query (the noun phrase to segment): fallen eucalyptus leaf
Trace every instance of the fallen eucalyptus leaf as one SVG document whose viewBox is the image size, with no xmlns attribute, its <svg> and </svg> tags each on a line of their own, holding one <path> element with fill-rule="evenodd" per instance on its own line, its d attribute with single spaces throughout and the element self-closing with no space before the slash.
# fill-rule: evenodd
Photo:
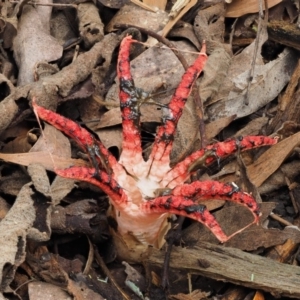
<svg viewBox="0 0 300 300">
<path fill-rule="evenodd" d="M 270 62 L 265 65 L 255 66 L 254 78 L 250 86 L 248 94 L 249 104 L 245 105 L 245 90 L 247 86 L 247 81 L 249 70 L 245 71 L 234 79 L 235 86 L 235 90 L 230 91 L 229 96 L 213 104 L 206 109 L 210 120 L 215 120 L 224 117 L 234 115 L 238 118 L 246 116 L 256 111 L 276 98 L 281 91 L 288 82 L 296 65 L 297 58 L 295 52 L 289 49 L 285 49 L 284 51 L 277 59 Z M 243 64 L 244 71 L 246 67 Z M 218 95 L 215 97 L 220 99 Z"/>
</svg>

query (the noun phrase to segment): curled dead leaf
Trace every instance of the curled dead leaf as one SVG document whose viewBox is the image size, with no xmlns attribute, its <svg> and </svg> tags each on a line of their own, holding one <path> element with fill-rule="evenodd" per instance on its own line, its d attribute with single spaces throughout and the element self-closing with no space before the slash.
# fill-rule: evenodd
<svg viewBox="0 0 300 300">
<path fill-rule="evenodd" d="M 26 254 L 25 252 L 26 246 L 26 238 L 33 225 L 36 216 L 33 198 L 32 200 L 33 191 L 30 183 L 23 186 L 14 204 L 0 224 L 0 238 L 2 242 L 0 248 L 1 253 L 0 260 L 0 283 L 1 281 L 0 290 L 2 291 L 6 289 L 13 279 L 16 269 L 24 262 Z"/>
</svg>

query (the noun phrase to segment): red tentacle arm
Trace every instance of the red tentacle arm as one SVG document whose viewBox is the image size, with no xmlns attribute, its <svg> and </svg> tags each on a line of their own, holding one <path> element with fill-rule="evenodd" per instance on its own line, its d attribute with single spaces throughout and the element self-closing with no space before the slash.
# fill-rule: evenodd
<svg viewBox="0 0 300 300">
<path fill-rule="evenodd" d="M 140 131 L 140 121 L 139 100 L 135 86 L 131 75 L 129 58 L 130 46 L 134 41 L 131 36 L 127 36 L 122 40 L 118 58 L 118 67 L 117 71 L 119 80 L 119 93 L 123 132 L 122 151 L 119 161 L 123 164 L 127 171 L 134 176 L 138 176 L 145 173 L 143 168 L 140 167 L 143 165 L 142 149 Z"/>
<path fill-rule="evenodd" d="M 36 116 L 50 124 L 59 130 L 63 132 L 68 136 L 75 140 L 76 142 L 83 151 L 89 154 L 90 159 L 95 166 L 99 164 L 106 168 L 110 169 L 110 167 L 114 168 L 120 172 L 123 168 L 119 165 L 116 159 L 101 142 L 97 140 L 85 129 L 73 121 L 62 116 L 52 111 L 46 109 L 36 104 L 35 98 L 33 99 L 32 104 Z M 107 171 L 110 173 L 113 171 L 109 170 Z"/>
<path fill-rule="evenodd" d="M 194 64 L 189 67 L 184 74 L 181 81 L 176 90 L 167 108 L 163 108 L 163 125 L 159 127 L 150 157 L 149 159 L 152 164 L 151 169 L 150 176 L 158 176 L 157 172 L 166 172 L 168 167 L 169 170 L 170 154 L 172 147 L 175 133 L 178 122 L 181 116 L 185 104 L 191 92 L 194 83 L 201 72 L 207 60 L 207 55 L 205 54 L 206 48 L 205 44 L 204 44 L 199 55 Z M 163 166 L 165 169 L 161 170 Z"/>
<path fill-rule="evenodd" d="M 193 199 L 195 201 L 200 201 L 212 199 L 228 200 L 244 206 L 251 211 L 253 215 L 256 223 L 258 221 L 259 213 L 259 209 L 258 205 L 255 200 L 250 194 L 243 192 L 239 190 L 238 186 L 233 183 L 224 183 L 216 181 L 196 181 L 189 184 L 185 184 L 178 186 L 172 191 L 172 195 L 177 196 L 181 196 L 187 198 Z"/>
<path fill-rule="evenodd" d="M 145 212 L 150 214 L 159 213 L 166 213 L 166 212 L 175 214 L 187 217 L 197 221 L 201 223 L 211 230 L 211 231 L 217 238 L 222 243 L 227 241 L 228 237 L 223 231 L 219 224 L 214 217 L 207 209 L 204 205 L 195 204 L 193 200 L 186 199 L 181 196 L 175 196 L 172 195 L 168 196 L 159 197 L 142 204 L 140 209 Z"/>
<path fill-rule="evenodd" d="M 104 171 L 98 170 L 96 168 L 76 167 L 71 167 L 63 170 L 55 169 L 55 173 L 60 176 L 66 178 L 78 180 L 87 182 L 92 184 L 98 187 L 109 196 L 114 206 L 118 207 L 126 205 L 128 201 L 128 198 L 124 191 L 114 179 Z"/>
<path fill-rule="evenodd" d="M 236 234 L 254 223 L 258 223 L 259 219 L 259 208 L 254 198 L 247 193 L 239 191 L 238 187 L 234 184 L 226 184 L 215 181 L 207 181 L 201 182 L 197 181 L 190 184 L 186 184 L 176 187 L 170 194 L 170 195 L 159 197 L 142 204 L 142 210 L 149 213 L 169 212 L 190 218 L 202 223 L 211 230 L 213 234 L 217 237 L 219 241 L 224 242 Z M 199 201 L 210 200 L 212 199 L 228 200 L 242 205 L 248 208 L 252 213 L 254 217 L 254 221 L 242 229 L 229 236 L 226 236 L 219 224 L 215 219 L 213 215 L 209 213 L 205 206 L 197 203 Z"/>
<path fill-rule="evenodd" d="M 264 136 L 248 136 L 235 139 L 229 139 L 223 142 L 219 142 L 208 146 L 203 149 L 197 151 L 188 156 L 182 161 L 177 164 L 174 168 L 167 173 L 162 182 L 162 186 L 168 186 L 169 188 L 173 188 L 178 185 L 186 181 L 189 177 L 191 173 L 190 167 L 196 162 L 200 160 L 203 156 L 204 158 L 206 153 L 210 153 L 205 159 L 202 163 L 206 166 L 216 160 L 226 157 L 240 150 L 243 151 L 263 146 L 273 145 L 277 143 L 277 138 L 268 137 Z"/>
</svg>

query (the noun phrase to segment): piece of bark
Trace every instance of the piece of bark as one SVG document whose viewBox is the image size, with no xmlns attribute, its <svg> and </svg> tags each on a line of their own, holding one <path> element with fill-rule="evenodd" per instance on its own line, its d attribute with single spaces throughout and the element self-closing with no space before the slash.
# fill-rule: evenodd
<svg viewBox="0 0 300 300">
<path fill-rule="evenodd" d="M 270 134 L 277 130 L 282 126 L 284 122 L 288 122 L 288 121 L 300 124 L 300 115 L 299 111 L 300 105 L 300 90 L 298 90 L 294 92 L 294 93 L 290 98 L 290 100 L 283 111 L 279 109 L 278 110 L 276 115 L 272 121 L 272 123 L 268 126 L 267 130 L 267 134 Z M 297 83 L 298 85 L 299 76 L 297 79 Z"/>
<path fill-rule="evenodd" d="M 267 254 L 267 257 L 282 263 L 284 262 L 288 262 L 288 261 L 298 248 L 300 244 L 291 239 L 288 239 L 284 244 L 280 245 L 278 245 L 270 250 L 269 251 Z"/>
<path fill-rule="evenodd" d="M 294 298 L 300 298 L 299 281 L 299 276 L 300 268 L 296 266 L 279 263 L 263 257 L 241 251 L 237 249 L 205 243 L 199 243 L 199 246 L 191 249 L 176 247 L 173 251 L 171 256 L 170 267 L 185 270 L 190 273 L 197 274 L 217 280 L 228 281 L 238 285 L 242 285 L 254 289 L 262 290 L 268 292 L 277 297 L 284 296 Z M 153 248 L 146 262 L 151 265 L 161 266 L 164 261 L 164 252 Z"/>
<path fill-rule="evenodd" d="M 300 30 L 297 24 L 292 24 L 287 21 L 275 20 L 271 22 L 267 24 L 267 26 L 269 37 L 272 40 L 281 44 L 300 50 L 299 40 L 300 36 Z"/>
</svg>

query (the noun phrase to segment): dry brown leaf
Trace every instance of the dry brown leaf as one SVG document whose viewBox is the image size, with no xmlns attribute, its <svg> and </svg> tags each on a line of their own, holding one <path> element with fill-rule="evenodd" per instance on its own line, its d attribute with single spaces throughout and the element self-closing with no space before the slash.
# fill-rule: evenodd
<svg viewBox="0 0 300 300">
<path fill-rule="evenodd" d="M 199 88 L 199 93 L 203 103 L 213 98 L 218 92 L 224 80 L 227 75 L 232 56 L 231 45 L 224 43 L 224 34 L 225 30 L 224 17 L 225 12 L 224 3 L 220 2 L 207 8 L 200 10 L 195 18 L 193 27 L 195 34 L 200 42 L 206 41 L 207 52 L 209 56 L 203 71 L 203 75 L 201 77 Z"/>
<path fill-rule="evenodd" d="M 3 47 L 6 49 L 11 47 L 14 39 L 17 34 L 17 20 L 16 16 L 14 16 L 10 18 L 5 17 L 2 15 L 0 19 L 0 37 L 3 41 Z"/>
<path fill-rule="evenodd" d="M 105 113 L 104 113 L 96 127 L 98 129 L 100 129 L 117 125 L 120 125 L 122 123 L 120 107 L 111 109 Z M 151 104 L 151 105 L 146 103 L 146 104 L 141 106 L 141 122 L 155 122 L 160 123 L 161 121 L 161 117 L 156 105 L 155 104 Z"/>
<path fill-rule="evenodd" d="M 154 12 L 146 10 L 134 4 L 130 3 L 123 6 L 115 15 L 106 27 L 106 31 L 110 32 L 114 30 L 114 24 L 122 24 L 133 25 L 145 28 L 152 31 L 157 32 L 162 29 L 164 25 L 168 20 L 166 12 L 161 10 Z"/>
<path fill-rule="evenodd" d="M 59 204 L 61 200 L 65 198 L 66 195 L 70 193 L 70 192 L 74 187 L 74 180 L 69 179 L 58 176 L 57 175 L 51 185 L 51 198 L 53 206 L 55 206 Z"/>
<path fill-rule="evenodd" d="M 91 289 L 87 283 L 87 279 L 82 280 L 78 282 L 76 282 L 72 280 L 69 279 L 68 281 L 68 285 L 67 289 L 70 294 L 74 296 L 72 299 L 81 300 L 91 299 L 96 300 L 105 300 L 108 298 L 104 298 L 97 292 L 96 292 L 92 289 Z"/>
<path fill-rule="evenodd" d="M 69 140 L 62 132 L 58 130 L 54 127 L 46 123 L 43 132 L 36 143 L 34 145 L 30 150 L 29 152 L 47 152 L 53 154 L 57 156 L 64 157 L 68 158 L 71 157 L 71 148 Z"/>
<path fill-rule="evenodd" d="M 162 10 L 165 10 L 167 2 L 167 0 L 143 0 L 144 3 L 148 5 L 153 7 L 157 7 Z"/>
<path fill-rule="evenodd" d="M 131 2 L 144 9 L 152 12 L 156 12 L 158 9 L 158 7 L 153 6 L 146 3 L 147 2 L 142 2 L 138 0 L 130 0 Z"/>
<path fill-rule="evenodd" d="M 266 248 L 266 249 L 271 247 L 283 244 L 287 239 L 291 239 L 298 244 L 300 241 L 300 233 L 298 229 L 292 228 L 287 228 L 283 230 L 272 228 L 267 229 L 260 226 L 253 225 L 245 231 L 241 232 L 238 236 L 234 237 L 229 241 L 225 244 L 229 247 L 238 248 L 242 250 L 249 251 L 253 251 L 258 249 L 262 247 Z"/>
<path fill-rule="evenodd" d="M 41 299 L 46 300 L 59 299 L 70 300 L 74 299 L 73 297 L 69 296 L 67 292 L 66 292 L 60 287 L 53 284 L 48 283 L 40 281 L 33 281 L 35 282 L 30 282 L 28 285 L 28 292 L 30 300 L 39 300 Z"/>
<path fill-rule="evenodd" d="M 251 67 L 252 62 L 255 50 L 255 42 L 253 42 L 240 53 L 232 57 L 228 71 L 227 70 L 227 75 L 222 82 L 221 87 L 216 96 L 215 94 L 213 98 L 214 99 L 210 99 L 209 104 L 220 101 L 225 101 L 228 97 L 232 91 L 242 93 L 242 92 L 248 84 L 248 80 L 247 76 Z M 268 35 L 265 29 L 259 37 L 258 54 L 263 44 L 267 39 Z M 256 57 L 255 66 L 263 65 L 263 59 L 260 53 Z M 237 83 L 236 81 L 243 74 L 245 74 Z M 245 82 L 240 82 L 243 80 Z"/>
<path fill-rule="evenodd" d="M 120 127 L 116 128 L 107 128 L 96 131 L 96 133 L 106 148 L 117 147 L 120 154 L 122 147 L 122 142 L 123 140 L 122 131 Z"/>
<path fill-rule="evenodd" d="M 300 161 L 298 160 L 293 160 L 293 161 L 282 165 L 279 169 L 268 178 L 258 189 L 261 194 L 264 194 L 269 193 L 280 188 L 284 186 L 286 186 L 286 177 L 290 179 L 291 180 L 295 178 L 300 172 Z"/>
<path fill-rule="evenodd" d="M 30 176 L 36 190 L 46 196 L 50 196 L 51 194 L 50 183 L 45 169 L 42 165 L 38 164 L 30 164 L 27 169 L 28 173 Z"/>
<path fill-rule="evenodd" d="M 199 92 L 201 99 L 204 103 L 212 99 L 218 92 L 222 84 L 224 79 L 228 74 L 228 69 L 231 61 L 231 57 L 225 49 L 220 47 L 214 50 L 209 57 L 203 71 L 204 72 L 203 76 L 200 81 L 199 88 Z"/>
<path fill-rule="evenodd" d="M 38 104 L 46 108 L 56 108 L 59 99 L 69 96 L 74 87 L 86 80 L 90 76 L 93 69 L 97 66 L 98 78 L 100 77 L 104 78 L 104 76 L 111 65 L 111 59 L 113 50 L 119 45 L 121 37 L 115 34 L 106 34 L 102 41 L 96 44 L 88 51 L 78 56 L 77 59 L 57 73 L 51 76 L 47 77 L 40 81 L 28 84 L 17 88 L 0 103 L 0 111 L 4 111 L 6 112 L 0 119 L 0 131 L 1 133 L 16 119 L 19 112 L 19 107 L 17 103 L 20 99 L 23 103 L 24 99 L 32 99 L 32 97 L 36 97 Z M 99 61 L 103 62 L 99 65 Z M 94 79 L 95 75 L 91 77 Z"/>
<path fill-rule="evenodd" d="M 10 140 L 11 140 L 19 136 L 23 136 L 28 133 L 31 129 L 31 127 L 29 123 L 27 122 L 21 122 L 15 126 L 12 126 L 6 129 L 1 135 L 1 141 Z M 33 129 L 32 132 L 36 132 L 37 131 Z"/>
<path fill-rule="evenodd" d="M 218 134 L 226 127 L 235 119 L 235 116 L 228 116 L 230 117 L 221 118 L 215 121 L 209 122 L 211 123 L 206 124 L 205 129 L 206 136 L 208 140 L 210 140 L 216 136 Z"/>
<path fill-rule="evenodd" d="M 27 166 L 32 163 L 38 163 L 45 167 L 45 169 L 52 171 L 56 168 L 61 169 L 67 168 L 73 166 L 83 166 L 88 167 L 89 163 L 81 159 L 76 159 L 61 157 L 54 155 L 49 154 L 49 152 L 29 152 L 31 153 L 9 154 L 0 153 L 0 159 L 9 162 L 25 166 Z"/>
<path fill-rule="evenodd" d="M 34 273 L 38 274 L 38 276 L 48 283 L 61 287 L 74 297 L 71 299 L 82 300 L 91 299 L 100 300 L 104 299 L 97 293 L 88 288 L 84 282 L 87 279 L 83 278 L 77 278 L 77 282 L 72 281 L 63 267 L 59 260 L 60 257 L 49 252 L 45 246 L 39 246 L 38 248 L 36 244 L 29 244 L 27 251 L 29 254 L 26 261 Z M 39 257 L 47 257 L 47 261 L 40 261 Z"/>
<path fill-rule="evenodd" d="M 173 28 L 168 35 L 168 38 L 181 38 L 189 40 L 199 51 L 201 49 L 201 45 L 195 34 L 195 32 L 193 27 L 191 24 L 181 21 L 179 21 Z"/>
<path fill-rule="evenodd" d="M 224 200 L 211 200 L 209 201 L 201 201 L 197 202 L 201 205 L 201 204 L 206 206 L 206 208 L 210 211 L 212 211 L 222 207 L 222 205 L 223 207 L 226 201 Z"/>
<path fill-rule="evenodd" d="M 16 197 L 20 191 L 21 188 L 30 181 L 30 177 L 21 170 L 17 168 L 17 170 L 12 173 L 13 174 L 8 174 L 6 175 L 2 174 L 0 181 L 0 191 L 5 194 L 7 195 L 11 195 Z"/>
<path fill-rule="evenodd" d="M 85 47 L 88 48 L 92 47 L 95 43 L 101 41 L 104 35 L 104 26 L 100 17 L 98 9 L 93 2 L 84 2 L 78 4 L 77 9 L 77 16 L 79 23 L 79 29 L 80 35 L 83 40 Z"/>
<path fill-rule="evenodd" d="M 80 159 L 71 159 L 71 149 L 69 140 L 59 131 L 53 127 L 45 123 L 45 128 L 43 132 L 39 139 L 29 152 L 30 153 L 16 153 L 12 154 L 0 153 L 0 159 L 3 159 L 5 161 L 27 166 L 31 164 L 39 164 L 47 170 L 53 171 L 55 167 L 61 169 L 67 168 L 71 166 L 88 166 L 88 162 Z M 50 193 L 44 192 L 48 195 Z M 36 176 L 39 178 L 39 175 Z"/>
<path fill-rule="evenodd" d="M 226 17 L 231 17 L 235 18 L 251 13 L 257 13 L 259 10 L 258 1 L 256 0 L 236 0 L 231 3 L 227 5 L 226 13 Z M 267 0 L 268 4 L 268 8 L 270 8 L 276 5 L 281 2 L 283 1 L 281 0 Z"/>
<path fill-rule="evenodd" d="M 268 117 L 260 117 L 252 120 L 243 128 L 237 132 L 235 133 L 233 137 L 245 136 L 250 135 L 258 135 L 261 133 L 261 129 L 268 123 L 269 119 Z"/>
<path fill-rule="evenodd" d="M 225 10 L 224 3 L 219 2 L 215 4 L 207 7 L 207 8 L 199 10 L 195 18 L 193 26 L 195 34 L 200 42 L 205 40 L 208 54 L 211 54 L 215 49 L 221 48 L 226 49 L 229 55 L 231 52 L 231 47 L 229 44 L 225 44 L 224 41 L 225 23 L 224 25 L 225 15 Z"/>
<path fill-rule="evenodd" d="M 276 59 L 264 65 L 256 65 L 254 78 L 248 92 L 249 105 L 245 105 L 245 94 L 247 86 L 249 70 L 251 61 L 249 61 L 249 65 L 246 61 L 238 61 L 237 56 L 234 58 L 229 70 L 226 80 L 223 84 L 223 90 L 218 93 L 214 99 L 221 100 L 207 107 L 207 112 L 211 121 L 219 118 L 228 116 L 235 115 L 239 118 L 246 116 L 254 112 L 276 98 L 280 92 L 288 82 L 293 71 L 296 63 L 294 52 L 287 49 Z M 241 54 L 245 55 L 244 51 L 250 51 L 247 47 Z M 248 60 L 252 57 L 248 52 L 247 56 Z"/>
<path fill-rule="evenodd" d="M 19 15 L 22 8 L 24 5 L 21 0 L 17 5 L 14 6 L 14 4 L 7 2 L 3 3 L 1 11 L 0 26 L 0 37 L 2 40 L 2 44 L 5 49 L 11 48 L 14 39 L 17 34 L 18 22 L 18 15 Z"/>
<path fill-rule="evenodd" d="M 0 224 L 0 240 L 2 241 L 0 247 L 1 254 L 0 259 L 0 272 L 1 290 L 5 290 L 13 280 L 16 269 L 22 264 L 25 259 L 26 253 L 25 254 L 27 236 L 32 227 L 35 220 L 36 214 L 34 206 L 34 202 L 31 196 L 34 194 L 30 183 L 23 186 L 14 204 Z"/>
<path fill-rule="evenodd" d="M 58 41 L 60 45 L 63 45 L 69 41 L 76 40 L 78 34 L 74 32 L 70 23 L 66 15 L 67 14 L 64 14 L 63 10 L 55 10 L 52 12 L 51 23 L 51 35 Z"/>
<path fill-rule="evenodd" d="M 194 150 L 195 143 L 199 136 L 199 124 L 198 117 L 195 112 L 196 112 L 195 104 L 192 98 L 189 98 L 186 103 L 184 108 L 183 113 L 178 123 L 177 129 L 175 134 L 175 138 L 170 157 L 171 157 L 171 165 L 182 160 L 189 154 Z"/>
<path fill-rule="evenodd" d="M 25 132 L 21 135 L 20 135 L 11 141 L 10 141 L 0 150 L 4 153 L 25 153 L 29 151 L 31 149 L 32 145 L 30 142 L 30 139 L 28 135 L 30 135 L 30 133 L 29 132 Z"/>
<path fill-rule="evenodd" d="M 176 295 L 172 295 L 168 298 L 171 300 L 195 300 L 208 299 L 208 296 L 211 294 L 208 292 L 204 292 L 200 290 L 195 290 L 191 293 L 187 294 L 180 293 Z"/>
<path fill-rule="evenodd" d="M 13 44 L 14 55 L 19 68 L 18 85 L 23 85 L 34 81 L 34 67 L 36 63 L 43 61 L 49 62 L 57 60 L 61 57 L 63 49 L 58 43 L 50 34 L 50 19 L 52 10 L 51 6 L 46 7 L 38 6 L 36 7 L 25 5 L 18 25 L 18 32 Z M 50 0 L 43 0 L 43 3 L 50 3 Z"/>
<path fill-rule="evenodd" d="M 186 6 L 185 6 L 177 15 L 175 11 L 175 17 L 170 19 L 164 28 L 161 34 L 163 37 L 167 36 L 167 35 L 176 23 L 181 19 L 183 15 L 191 9 L 197 2 L 197 0 L 190 0 Z"/>
</svg>

